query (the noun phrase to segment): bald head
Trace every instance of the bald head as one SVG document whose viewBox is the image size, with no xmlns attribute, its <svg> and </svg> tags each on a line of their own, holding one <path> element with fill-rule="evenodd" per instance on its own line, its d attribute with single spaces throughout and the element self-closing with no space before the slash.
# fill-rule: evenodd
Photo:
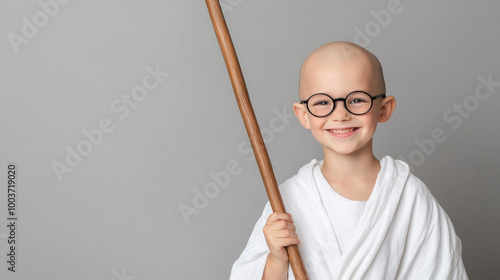
<svg viewBox="0 0 500 280">
<path fill-rule="evenodd" d="M 300 71 L 299 88 L 299 96 L 301 100 L 306 99 L 311 95 L 315 93 L 326 93 L 340 97 L 344 96 L 353 91 L 360 90 L 365 91 L 372 95 L 377 95 L 385 92 L 385 84 L 382 69 L 379 61 L 374 55 L 365 49 L 355 44 L 347 42 L 331 42 L 320 47 L 313 52 L 303 63 Z"/>
</svg>

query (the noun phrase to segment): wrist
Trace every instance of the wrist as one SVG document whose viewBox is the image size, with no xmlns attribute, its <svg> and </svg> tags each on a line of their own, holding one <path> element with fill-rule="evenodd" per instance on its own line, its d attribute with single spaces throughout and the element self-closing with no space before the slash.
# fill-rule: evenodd
<svg viewBox="0 0 500 280">
<path fill-rule="evenodd" d="M 266 264 L 264 271 L 263 277 L 262 278 L 263 280 L 272 279 L 274 280 L 279 279 L 287 279 L 288 267 L 288 260 L 284 260 L 276 257 L 270 253 L 269 253 L 267 257 Z"/>
<path fill-rule="evenodd" d="M 284 266 L 288 265 L 288 259 L 286 255 L 285 257 L 287 258 L 283 258 L 277 257 L 271 253 L 269 253 L 268 256 L 267 261 L 273 264 L 274 265 L 279 265 Z"/>
</svg>

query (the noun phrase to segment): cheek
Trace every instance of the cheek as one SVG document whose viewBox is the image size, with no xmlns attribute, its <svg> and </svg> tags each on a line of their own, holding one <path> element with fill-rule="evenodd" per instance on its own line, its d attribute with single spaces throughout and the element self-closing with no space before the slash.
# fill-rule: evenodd
<svg viewBox="0 0 500 280">
<path fill-rule="evenodd" d="M 363 121 L 366 123 L 378 123 L 378 121 L 380 114 L 380 110 L 381 109 L 373 107 L 367 114 L 360 116 L 363 117 Z"/>
<path fill-rule="evenodd" d="M 378 119 L 375 117 L 371 117 L 365 121 L 366 127 L 369 128 L 370 133 L 374 133 L 377 127 L 378 123 Z"/>
<path fill-rule="evenodd" d="M 310 131 L 315 139 L 320 142 L 322 141 L 323 137 L 325 137 L 324 129 L 325 121 L 322 119 L 316 119 L 315 121 L 311 121 L 310 125 L 311 125 Z"/>
<path fill-rule="evenodd" d="M 310 118 L 309 125 L 310 123 L 310 129 L 314 131 L 321 131 L 324 125 L 325 121 L 323 119 L 319 118 Z"/>
<path fill-rule="evenodd" d="M 369 112 L 371 116 L 373 116 L 374 119 L 377 123 L 381 115 L 381 110 L 380 106 L 377 106 L 373 105 L 375 106 L 371 109 L 371 112 Z"/>
</svg>

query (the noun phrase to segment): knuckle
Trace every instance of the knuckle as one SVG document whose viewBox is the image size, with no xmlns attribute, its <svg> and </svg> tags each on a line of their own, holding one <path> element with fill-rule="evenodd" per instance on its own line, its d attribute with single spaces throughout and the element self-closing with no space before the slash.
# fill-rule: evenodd
<svg viewBox="0 0 500 280">
<path fill-rule="evenodd" d="M 279 227 L 286 228 L 288 224 L 288 222 L 287 221 L 281 220 L 279 224 L 281 226 Z"/>
</svg>

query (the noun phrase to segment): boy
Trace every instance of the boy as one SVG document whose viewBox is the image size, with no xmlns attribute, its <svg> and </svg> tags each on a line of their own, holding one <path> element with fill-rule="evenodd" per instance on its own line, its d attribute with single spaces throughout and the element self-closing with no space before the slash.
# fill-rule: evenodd
<svg viewBox="0 0 500 280">
<path fill-rule="evenodd" d="M 421 181 L 409 172 L 407 164 L 387 156 L 380 160 L 373 157 L 372 140 L 378 122 L 384 123 L 389 120 L 395 108 L 395 97 L 385 95 L 385 84 L 381 67 L 377 58 L 362 47 L 346 42 L 333 42 L 318 48 L 305 61 L 300 70 L 299 92 L 300 102 L 293 105 L 295 113 L 302 125 L 311 131 L 314 137 L 323 146 L 324 160 L 320 161 L 314 160 L 299 170 L 298 174 L 279 186 L 288 213 L 272 213 L 268 202 L 254 229 L 246 248 L 233 266 L 231 279 L 294 279 L 289 265 L 285 247 L 294 244 L 298 244 L 310 279 L 326 280 L 331 279 L 468 279 L 461 257 L 461 244 L 448 217 Z"/>
</svg>

